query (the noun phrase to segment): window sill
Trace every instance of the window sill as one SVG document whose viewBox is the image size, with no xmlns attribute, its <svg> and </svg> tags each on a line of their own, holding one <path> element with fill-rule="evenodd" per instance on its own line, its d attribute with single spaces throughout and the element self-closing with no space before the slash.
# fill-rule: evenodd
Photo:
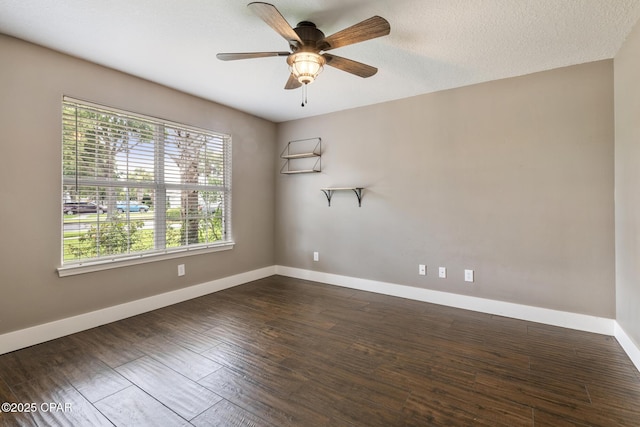
<svg viewBox="0 0 640 427">
<path fill-rule="evenodd" d="M 179 250 L 157 253 L 151 253 L 114 258 L 67 265 L 59 267 L 57 269 L 59 277 L 63 277 L 106 270 L 135 265 L 189 256 L 229 250 L 233 249 L 235 242 L 226 242 L 219 244 L 205 247 L 187 248 Z"/>
</svg>

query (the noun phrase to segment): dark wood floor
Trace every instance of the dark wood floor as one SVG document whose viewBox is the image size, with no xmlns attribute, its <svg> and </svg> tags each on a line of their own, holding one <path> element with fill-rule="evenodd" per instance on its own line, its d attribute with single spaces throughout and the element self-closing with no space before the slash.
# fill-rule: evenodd
<svg viewBox="0 0 640 427">
<path fill-rule="evenodd" d="M 35 413 L 0 413 L 0 425 L 77 426 L 125 425 L 138 426 L 431 426 L 640 426 L 640 375 L 614 338 L 276 276 L 0 356 L 0 402 L 35 403 Z"/>
</svg>

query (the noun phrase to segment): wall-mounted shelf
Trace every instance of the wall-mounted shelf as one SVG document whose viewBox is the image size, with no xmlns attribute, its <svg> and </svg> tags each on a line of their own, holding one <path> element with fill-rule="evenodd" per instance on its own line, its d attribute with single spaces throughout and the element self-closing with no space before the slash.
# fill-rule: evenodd
<svg viewBox="0 0 640 427">
<path fill-rule="evenodd" d="M 332 188 L 321 188 L 321 190 L 326 196 L 328 202 L 328 206 L 331 206 L 331 199 L 335 191 L 353 191 L 357 198 L 358 202 L 358 206 L 361 207 L 362 195 L 363 187 L 336 187 Z"/>
<path fill-rule="evenodd" d="M 281 171 L 282 174 L 298 174 L 311 173 L 315 173 L 320 172 L 319 170 L 311 169 L 303 169 L 299 170 L 289 170 Z"/>
<path fill-rule="evenodd" d="M 322 156 L 322 142 L 320 137 L 312 138 L 291 141 L 290 140 L 280 156 L 285 161 L 280 171 L 283 174 L 291 174 L 314 173 L 321 172 L 322 168 L 321 158 Z M 304 159 L 310 159 L 305 161 Z"/>
</svg>

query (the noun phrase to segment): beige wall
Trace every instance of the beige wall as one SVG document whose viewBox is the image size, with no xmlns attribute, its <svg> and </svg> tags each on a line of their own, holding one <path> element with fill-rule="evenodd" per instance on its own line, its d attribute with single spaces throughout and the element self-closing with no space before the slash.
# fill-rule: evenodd
<svg viewBox="0 0 640 427">
<path fill-rule="evenodd" d="M 8 60 L 0 68 L 1 178 L 0 209 L 0 334 L 274 264 L 284 265 L 611 318 L 615 317 L 613 175 L 613 61 L 604 61 L 457 89 L 277 125 L 131 76 L 0 35 L 0 55 Z M 237 244 L 235 250 L 58 279 L 55 269 L 60 263 L 60 216 L 45 208 L 60 204 L 60 99 L 66 95 L 232 134 L 234 146 L 233 183 L 233 229 Z M 285 176 L 277 174 L 281 163 L 273 162 L 288 140 L 322 136 L 324 171 L 320 174 Z M 362 209 L 352 193 L 337 193 L 329 209 L 320 187 L 365 185 Z M 628 322 L 637 324 L 639 291 L 629 292 Z M 462 282 L 462 270 L 475 269 L 476 281 L 471 285 Z M 429 265 L 427 277 L 416 275 L 419 262 Z M 437 279 L 437 266 L 448 267 L 448 279 Z M 177 278 L 176 264 L 186 263 L 187 276 Z M 320 251 L 320 262 L 312 262 L 312 251 Z M 616 62 L 616 78 L 624 54 Z"/>
<path fill-rule="evenodd" d="M 276 252 L 277 264 L 603 317 L 615 318 L 614 279 L 614 175 L 613 62 L 608 60 L 477 85 L 281 124 L 278 129 L 279 150 L 290 140 L 319 136 L 323 138 L 322 174 L 276 176 Z M 329 208 L 320 187 L 365 186 L 362 208 L 357 207 L 355 195 L 347 193 L 336 194 Z M 475 269 L 475 284 L 463 282 L 463 269 Z M 437 266 L 447 266 L 448 278 L 437 279 Z M 428 265 L 427 277 L 417 275 L 420 262 Z M 320 262 L 312 262 L 312 251 L 320 251 Z"/>
<path fill-rule="evenodd" d="M 635 345 L 640 349 L 640 174 L 640 86 L 640 24 L 638 24 L 614 59 L 615 81 L 615 169 L 616 219 L 616 284 L 617 318 L 618 322 L 630 338 L 635 341 Z"/>
<path fill-rule="evenodd" d="M 276 125 L 243 113 L 93 64 L 4 36 L 0 34 L 0 130 L 0 237 L 0 334 L 118 304 L 274 264 L 274 157 L 276 142 Z M 55 209 L 61 202 L 61 101 L 63 94 L 111 106 L 231 134 L 233 139 L 233 229 L 236 245 L 231 251 L 189 257 L 64 278 L 57 277 L 56 268 L 60 265 L 61 211 Z M 186 264 L 186 276 L 177 278 L 177 263 Z"/>
</svg>

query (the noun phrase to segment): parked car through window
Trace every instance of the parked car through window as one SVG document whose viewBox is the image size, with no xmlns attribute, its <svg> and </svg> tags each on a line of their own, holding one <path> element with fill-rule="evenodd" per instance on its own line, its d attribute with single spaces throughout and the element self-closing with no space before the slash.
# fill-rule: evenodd
<svg viewBox="0 0 640 427">
<path fill-rule="evenodd" d="M 91 202 L 71 201 L 73 202 L 65 202 L 63 206 L 63 213 L 69 215 L 81 213 L 97 213 L 102 214 L 107 212 L 107 207 Z"/>
<path fill-rule="evenodd" d="M 117 202 L 116 208 L 119 213 L 123 213 L 127 211 L 132 212 L 137 212 L 144 213 L 148 212 L 149 208 L 147 205 L 140 203 L 136 201 L 131 201 L 127 202 Z"/>
</svg>

